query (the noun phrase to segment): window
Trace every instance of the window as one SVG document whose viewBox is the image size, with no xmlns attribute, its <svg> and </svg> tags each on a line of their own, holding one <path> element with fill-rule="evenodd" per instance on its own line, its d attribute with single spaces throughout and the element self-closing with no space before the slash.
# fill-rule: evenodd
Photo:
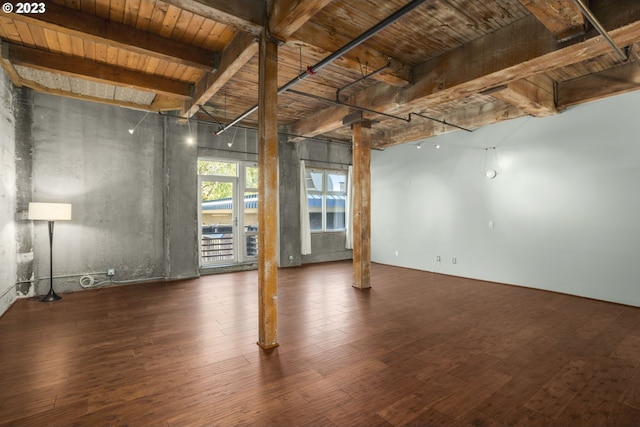
<svg viewBox="0 0 640 427">
<path fill-rule="evenodd" d="M 347 185 L 347 173 L 343 171 L 316 169 L 307 169 L 306 175 L 307 191 L 307 196 L 309 212 L 310 229 L 312 232 L 333 231 L 345 230 L 345 205 Z"/>
</svg>

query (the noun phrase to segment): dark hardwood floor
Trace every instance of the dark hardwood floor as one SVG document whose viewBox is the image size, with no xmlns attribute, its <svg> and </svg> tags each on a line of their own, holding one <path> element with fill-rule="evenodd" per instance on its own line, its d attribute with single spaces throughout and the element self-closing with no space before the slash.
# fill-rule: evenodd
<svg viewBox="0 0 640 427">
<path fill-rule="evenodd" d="M 54 303 L 41 303 L 34 299 L 20 300 L 0 318 L 0 425 L 33 426 L 395 426 L 407 425 L 468 426 L 620 426 L 640 426 L 640 309 L 559 294 L 373 264 L 371 290 L 360 291 L 351 287 L 351 262 L 339 262 L 280 270 L 279 299 L 279 347 L 267 353 L 257 346 L 257 275 L 255 271 L 207 276 L 191 281 L 134 285 L 75 292 Z"/>
</svg>

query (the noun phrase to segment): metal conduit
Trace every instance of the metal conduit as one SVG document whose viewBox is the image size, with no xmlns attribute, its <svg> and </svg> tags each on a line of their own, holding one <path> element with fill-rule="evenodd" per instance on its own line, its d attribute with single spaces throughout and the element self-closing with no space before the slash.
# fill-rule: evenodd
<svg viewBox="0 0 640 427">
<path fill-rule="evenodd" d="M 620 57 L 626 62 L 629 58 L 618 46 L 608 33 L 593 14 L 581 0 L 573 0 L 574 2 L 589 21 L 596 29 L 606 40 L 613 48 Z"/>
<path fill-rule="evenodd" d="M 409 3 L 350 42 L 328 56 L 313 66 L 309 66 L 306 71 L 302 72 L 296 77 L 278 89 L 278 94 L 282 94 L 300 81 L 317 72 L 346 53 L 364 42 L 385 28 L 394 23 L 402 17 L 428 0 L 414 0 Z M 251 114 L 258 110 L 260 105 L 256 104 L 216 132 L 213 135 L 219 135 L 233 126 Z"/>
</svg>

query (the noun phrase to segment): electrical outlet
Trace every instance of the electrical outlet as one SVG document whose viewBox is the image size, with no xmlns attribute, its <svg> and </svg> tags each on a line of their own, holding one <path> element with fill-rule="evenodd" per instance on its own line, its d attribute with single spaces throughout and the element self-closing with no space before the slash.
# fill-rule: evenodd
<svg viewBox="0 0 640 427">
<path fill-rule="evenodd" d="M 436 259 L 437 262 L 440 262 L 441 260 L 441 256 L 437 256 Z"/>
<path fill-rule="evenodd" d="M 111 268 L 107 269 L 107 276 L 111 277 L 114 276 L 115 276 L 116 272 L 115 268 Z"/>
<path fill-rule="evenodd" d="M 457 264 L 457 259 L 456 258 L 452 258 L 452 262 L 453 264 Z"/>
<path fill-rule="evenodd" d="M 288 258 L 289 261 L 291 261 L 295 258 L 294 257 L 293 255 L 289 255 Z"/>
</svg>

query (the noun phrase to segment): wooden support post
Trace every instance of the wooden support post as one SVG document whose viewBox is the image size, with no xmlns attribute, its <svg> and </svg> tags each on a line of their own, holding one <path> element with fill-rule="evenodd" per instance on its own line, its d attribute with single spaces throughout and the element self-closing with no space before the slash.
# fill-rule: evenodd
<svg viewBox="0 0 640 427">
<path fill-rule="evenodd" d="M 371 220 L 370 203 L 371 181 L 370 169 L 371 143 L 370 122 L 355 122 L 352 127 L 353 137 L 353 222 L 353 286 L 361 289 L 370 288 L 371 251 L 370 244 L 370 228 Z"/>
<path fill-rule="evenodd" d="M 258 212 L 259 219 L 258 250 L 259 325 L 259 340 L 257 344 L 264 349 L 268 349 L 278 346 L 277 337 L 277 294 L 278 272 L 277 268 L 278 224 L 278 178 L 277 89 L 277 68 L 278 64 L 277 51 L 277 45 L 263 33 L 260 40 L 259 55 L 259 83 L 258 136 L 259 195 Z"/>
</svg>

